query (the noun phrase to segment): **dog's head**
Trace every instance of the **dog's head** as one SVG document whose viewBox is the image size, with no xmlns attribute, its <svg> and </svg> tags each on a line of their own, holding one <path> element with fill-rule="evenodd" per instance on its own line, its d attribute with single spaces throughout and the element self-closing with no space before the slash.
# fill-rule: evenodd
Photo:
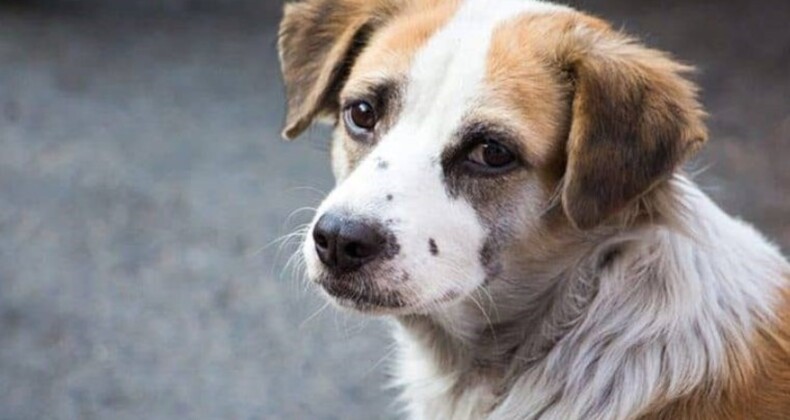
<svg viewBox="0 0 790 420">
<path fill-rule="evenodd" d="M 514 250 L 529 252 L 524 246 L 550 231 L 591 231 L 611 222 L 670 175 L 707 138 L 694 86 L 682 77 L 687 68 L 611 29 L 606 23 L 562 6 L 527 0 L 504 0 L 494 3 L 476 0 L 311 0 L 287 5 L 280 32 L 279 47 L 288 100 L 284 137 L 294 138 L 319 117 L 335 124 L 332 154 L 337 186 L 321 205 L 303 246 L 309 276 L 341 305 L 372 313 L 421 313 L 468 296 L 472 291 L 503 276 Z"/>
</svg>

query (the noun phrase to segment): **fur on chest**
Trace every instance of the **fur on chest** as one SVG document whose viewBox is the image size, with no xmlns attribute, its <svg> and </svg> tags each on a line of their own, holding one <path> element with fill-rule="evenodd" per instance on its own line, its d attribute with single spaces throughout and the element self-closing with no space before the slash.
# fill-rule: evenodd
<svg viewBox="0 0 790 420">
<path fill-rule="evenodd" d="M 496 400 L 493 384 L 486 378 L 452 367 L 448 362 L 444 367 L 442 361 L 437 359 L 436 349 L 427 348 L 398 326 L 394 334 L 398 347 L 398 354 L 393 369 L 393 385 L 401 389 L 400 400 L 409 419 L 448 419 L 459 420 L 484 418 L 494 406 Z"/>
</svg>

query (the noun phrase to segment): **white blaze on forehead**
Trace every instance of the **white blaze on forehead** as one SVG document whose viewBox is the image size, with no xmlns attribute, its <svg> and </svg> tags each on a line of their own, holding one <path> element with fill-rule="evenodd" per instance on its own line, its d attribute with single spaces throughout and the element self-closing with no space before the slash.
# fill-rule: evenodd
<svg viewBox="0 0 790 420">
<path fill-rule="evenodd" d="M 451 139 L 452 135 L 458 127 L 463 117 L 473 105 L 480 92 L 485 75 L 491 38 L 496 27 L 503 22 L 524 13 L 545 13 L 568 11 L 567 7 L 538 1 L 502 0 L 467 0 L 446 26 L 438 31 L 416 55 L 409 77 L 406 100 L 401 119 L 404 123 L 417 123 L 423 132 L 418 140 L 430 142 L 438 148 Z"/>
</svg>

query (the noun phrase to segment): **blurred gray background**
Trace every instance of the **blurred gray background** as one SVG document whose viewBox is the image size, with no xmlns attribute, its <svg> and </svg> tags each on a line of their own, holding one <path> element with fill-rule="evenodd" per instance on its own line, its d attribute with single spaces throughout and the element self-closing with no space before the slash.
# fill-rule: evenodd
<svg viewBox="0 0 790 420">
<path fill-rule="evenodd" d="M 338 314 L 305 288 L 302 279 L 282 269 L 293 247 L 265 246 L 309 219 L 309 210 L 288 216 L 300 207 L 316 205 L 331 185 L 325 129 L 315 129 L 299 141 L 285 144 L 278 137 L 283 111 L 282 89 L 274 45 L 280 2 L 260 0 L 21 0 L 0 2 L 0 419 L 220 419 L 394 419 L 393 392 L 383 389 L 391 346 L 384 323 Z M 710 112 L 711 142 L 694 167 L 704 170 L 698 179 L 727 210 L 753 222 L 787 251 L 790 244 L 790 2 L 785 0 L 733 1 L 586 0 L 571 3 L 599 14 L 699 68 L 704 102 Z"/>
</svg>

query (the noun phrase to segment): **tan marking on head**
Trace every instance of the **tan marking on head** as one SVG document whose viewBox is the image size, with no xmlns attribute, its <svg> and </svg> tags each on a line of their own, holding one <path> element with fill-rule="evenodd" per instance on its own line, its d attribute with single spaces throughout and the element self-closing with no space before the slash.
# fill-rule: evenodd
<svg viewBox="0 0 790 420">
<path fill-rule="evenodd" d="M 704 114 L 697 100 L 696 87 L 683 76 L 691 69 L 674 61 L 667 54 L 645 47 L 629 37 L 613 30 L 604 22 L 576 11 L 518 17 L 497 28 L 489 59 L 488 83 L 495 97 L 518 115 L 527 137 L 527 148 L 540 156 L 537 171 L 542 180 L 562 180 L 562 205 L 568 220 L 581 230 L 593 228 L 620 213 L 669 177 L 682 162 L 702 146 L 707 137 L 702 119 Z"/>
<path fill-rule="evenodd" d="M 564 20 L 574 12 L 566 11 L 547 14 L 525 15 L 507 21 L 497 27 L 492 37 L 488 58 L 485 83 L 487 98 L 484 108 L 489 108 L 488 113 L 498 113 L 500 119 L 523 134 L 524 148 L 532 164 L 540 169 L 550 163 L 553 152 L 559 142 L 558 136 L 566 124 L 567 114 L 566 99 L 571 87 L 562 78 L 559 69 L 547 60 L 545 51 L 552 42 L 545 37 L 556 36 L 557 18 Z"/>
<path fill-rule="evenodd" d="M 404 78 L 408 72 L 416 52 L 443 26 L 447 23 L 457 10 L 460 4 L 458 0 L 444 1 L 435 1 L 427 1 L 413 2 L 400 14 L 374 35 L 364 53 L 359 57 L 352 70 L 350 81 L 372 79 L 396 75 Z"/>
<path fill-rule="evenodd" d="M 562 44 L 567 32 L 582 22 L 586 25 L 604 30 L 610 29 L 607 23 L 572 10 L 522 15 L 509 20 L 498 26 L 492 37 L 487 66 L 486 83 L 489 97 L 486 107 L 490 113 L 498 113 L 500 118 L 523 134 L 524 149 L 544 189 L 549 193 L 554 193 L 565 171 L 567 159 L 566 146 L 571 114 L 570 104 L 573 93 L 573 82 L 571 76 L 563 66 L 558 56 L 558 47 Z M 551 219 L 560 222 L 565 218 L 559 214 Z"/>
</svg>

